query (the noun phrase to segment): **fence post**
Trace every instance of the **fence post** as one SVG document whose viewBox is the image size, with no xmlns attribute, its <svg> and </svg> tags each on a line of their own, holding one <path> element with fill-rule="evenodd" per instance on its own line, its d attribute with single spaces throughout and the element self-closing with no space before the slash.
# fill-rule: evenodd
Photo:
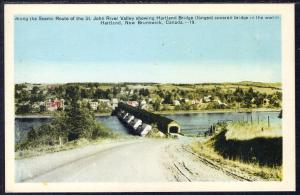
<svg viewBox="0 0 300 195">
<path fill-rule="evenodd" d="M 61 148 L 62 145 L 62 139 L 59 135 L 59 144 Z"/>
<path fill-rule="evenodd" d="M 259 123 L 259 114 L 258 116 L 258 125 Z"/>
<path fill-rule="evenodd" d="M 270 123 L 269 116 L 268 117 L 268 127 L 270 127 Z"/>
<path fill-rule="evenodd" d="M 253 121 L 252 118 L 252 114 L 251 116 L 251 126 Z"/>
</svg>

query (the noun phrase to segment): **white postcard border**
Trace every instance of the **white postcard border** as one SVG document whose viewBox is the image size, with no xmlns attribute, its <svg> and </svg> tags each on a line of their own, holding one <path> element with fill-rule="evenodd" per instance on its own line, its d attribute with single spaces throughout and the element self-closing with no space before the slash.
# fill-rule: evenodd
<svg viewBox="0 0 300 195">
<path fill-rule="evenodd" d="M 35 4 L 6 4 L 5 7 L 5 67 L 5 186 L 6 192 L 99 192 L 103 191 L 110 192 L 167 191 L 295 191 L 295 86 L 294 23 L 294 4 L 189 4 L 115 4 L 90 5 L 84 4 L 79 5 L 71 4 L 45 4 L 41 5 Z M 14 50 L 13 46 L 14 30 L 14 23 L 13 16 L 17 14 L 57 14 L 61 15 L 66 14 L 74 15 L 95 14 L 99 15 L 125 14 L 131 15 L 136 14 L 159 14 L 163 15 L 170 14 L 237 14 L 280 14 L 282 24 L 281 28 L 282 52 L 282 76 L 283 98 L 283 160 L 283 180 L 280 182 L 195 182 L 189 183 L 183 182 L 161 183 L 15 183 L 14 152 L 14 65 L 13 56 Z"/>
</svg>

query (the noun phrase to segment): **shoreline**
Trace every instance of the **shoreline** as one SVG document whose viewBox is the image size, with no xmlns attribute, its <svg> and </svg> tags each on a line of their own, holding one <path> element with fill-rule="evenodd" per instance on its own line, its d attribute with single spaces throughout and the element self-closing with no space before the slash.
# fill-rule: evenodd
<svg viewBox="0 0 300 195">
<path fill-rule="evenodd" d="M 170 111 L 165 111 L 153 112 L 156 114 L 166 115 L 173 114 L 189 114 L 206 113 L 227 113 L 231 112 L 240 113 L 244 113 L 261 112 L 280 112 L 281 110 L 282 109 L 268 108 L 270 109 L 262 108 L 260 109 L 250 109 L 252 110 L 244 109 L 238 109 L 240 110 L 234 109 L 224 109 L 206 110 L 193 110 L 187 111 L 189 110 Z"/>
<path fill-rule="evenodd" d="M 240 113 L 250 112 L 248 113 L 255 112 L 280 112 L 281 110 L 282 109 L 268 108 L 262 108 L 258 109 L 250 109 L 252 110 L 244 109 L 238 109 L 240 110 L 234 109 L 224 109 L 206 110 L 187 110 L 169 111 L 163 111 L 153 112 L 153 113 L 162 115 L 179 114 L 188 114 L 207 113 L 227 113 L 231 112 Z M 42 115 L 36 114 L 38 115 L 15 115 L 15 119 L 20 118 L 18 119 L 27 118 L 54 118 L 54 116 L 50 115 Z M 95 113 L 96 118 L 97 117 L 106 116 L 111 116 L 111 113 Z"/>
<path fill-rule="evenodd" d="M 15 119 L 18 118 L 54 118 L 54 116 L 48 115 L 15 115 Z"/>
</svg>

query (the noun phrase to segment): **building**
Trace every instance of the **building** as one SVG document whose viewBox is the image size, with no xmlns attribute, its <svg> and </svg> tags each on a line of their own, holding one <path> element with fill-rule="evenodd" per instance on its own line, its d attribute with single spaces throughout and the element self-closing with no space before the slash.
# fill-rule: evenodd
<svg viewBox="0 0 300 195">
<path fill-rule="evenodd" d="M 134 107 L 138 107 L 139 105 L 140 104 L 136 101 L 127 101 L 127 104 Z"/>
<path fill-rule="evenodd" d="M 174 100 L 173 103 L 175 106 L 179 106 L 180 105 L 180 101 L 176 100 Z"/>
<path fill-rule="evenodd" d="M 97 102 L 90 101 L 89 104 L 92 110 L 97 110 L 99 103 Z"/>
<path fill-rule="evenodd" d="M 196 99 L 195 100 L 191 100 L 191 104 L 194 105 L 194 104 L 198 104 L 202 103 L 200 99 L 200 101 Z"/>
<path fill-rule="evenodd" d="M 263 104 L 264 106 L 268 106 L 270 101 L 270 100 L 266 98 L 264 99 L 263 100 Z"/>
<path fill-rule="evenodd" d="M 212 96 L 211 95 L 207 95 L 209 96 L 205 96 L 203 99 L 205 103 L 206 102 L 207 104 L 207 102 L 211 102 L 212 98 Z"/>
<path fill-rule="evenodd" d="M 119 103 L 117 98 L 112 98 L 111 101 L 111 105 L 112 109 L 114 109 L 118 106 L 118 102 Z"/>
<path fill-rule="evenodd" d="M 224 108 L 225 107 L 227 107 L 227 104 L 223 102 L 219 101 L 221 100 L 217 100 L 215 101 L 219 104 L 218 105 Z"/>
<path fill-rule="evenodd" d="M 143 99 L 140 103 L 141 106 L 146 105 L 147 102 L 144 100 Z"/>
<path fill-rule="evenodd" d="M 55 111 L 60 108 L 63 110 L 64 110 L 64 99 L 59 99 L 61 100 L 55 99 L 53 100 L 49 99 L 49 100 L 45 102 L 46 110 L 51 111 Z"/>
</svg>

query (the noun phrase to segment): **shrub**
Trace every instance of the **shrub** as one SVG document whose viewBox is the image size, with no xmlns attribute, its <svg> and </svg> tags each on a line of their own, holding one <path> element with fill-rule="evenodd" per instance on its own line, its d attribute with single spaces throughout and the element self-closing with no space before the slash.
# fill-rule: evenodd
<svg viewBox="0 0 300 195">
<path fill-rule="evenodd" d="M 94 128 L 92 134 L 91 138 L 94 139 L 98 138 L 99 137 L 111 137 L 113 136 L 113 132 L 112 134 L 111 130 L 99 123 L 97 123 Z"/>
</svg>

